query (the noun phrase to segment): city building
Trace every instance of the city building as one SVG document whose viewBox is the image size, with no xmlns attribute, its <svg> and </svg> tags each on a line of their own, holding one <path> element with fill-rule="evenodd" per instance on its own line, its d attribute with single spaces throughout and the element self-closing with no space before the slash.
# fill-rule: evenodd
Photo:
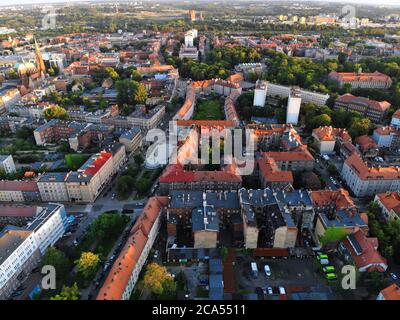
<svg viewBox="0 0 400 320">
<path fill-rule="evenodd" d="M 275 151 L 271 151 L 264 154 L 266 157 L 271 158 L 275 161 L 279 169 L 283 171 L 312 171 L 314 167 L 315 159 L 308 150 L 306 145 L 302 145 L 302 146 L 290 151 L 281 151 L 283 152 Z"/>
<path fill-rule="evenodd" d="M 355 232 L 350 234 L 341 242 L 339 246 L 339 250 L 344 257 L 347 262 L 355 264 L 359 272 L 370 272 L 374 271 L 385 272 L 388 267 L 387 260 L 381 256 L 377 249 L 378 249 L 378 239 L 376 238 L 367 237 L 360 229 Z"/>
<path fill-rule="evenodd" d="M 5 173 L 8 174 L 16 172 L 16 169 L 12 155 L 0 155 L 0 170 L 4 170 Z"/>
<path fill-rule="evenodd" d="M 41 196 L 43 201 L 62 202 L 68 202 L 89 203 L 94 202 L 99 195 L 109 183 L 114 175 L 116 175 L 125 162 L 126 158 L 125 146 L 120 144 L 116 144 L 108 147 L 99 153 L 91 156 L 77 171 L 71 171 L 67 173 L 49 172 L 44 173 L 38 178 L 37 185 Z"/>
<path fill-rule="evenodd" d="M 377 101 L 362 97 L 357 97 L 350 94 L 344 94 L 336 99 L 334 107 L 335 109 L 342 108 L 349 112 L 354 111 L 359 112 L 362 116 L 366 117 L 375 122 L 381 122 L 383 118 L 386 114 L 391 105 L 388 101 Z"/>
<path fill-rule="evenodd" d="M 119 142 L 125 146 L 126 152 L 131 153 L 131 152 L 135 152 L 137 150 L 141 143 L 142 137 L 140 129 L 136 128 L 133 128 L 129 130 L 124 132 L 119 138 Z"/>
<path fill-rule="evenodd" d="M 160 187 L 160 191 L 163 195 L 173 190 L 195 190 L 199 191 L 212 190 L 237 190 L 241 187 L 242 181 L 241 177 L 231 165 L 225 167 L 219 171 L 186 171 L 180 163 L 168 165 L 159 179 Z"/>
<path fill-rule="evenodd" d="M 329 99 L 329 95 L 310 91 L 304 89 L 300 89 L 302 103 L 313 103 L 318 106 L 322 106 L 326 104 L 327 100 Z M 288 98 L 291 91 L 291 87 L 272 83 L 268 81 L 267 94 L 268 96 L 273 97 Z"/>
<path fill-rule="evenodd" d="M 395 128 L 396 127 L 389 126 L 385 126 L 387 127 L 381 127 L 374 130 L 372 138 L 376 143 L 379 148 L 399 149 L 400 147 L 400 130 Z"/>
<path fill-rule="evenodd" d="M 380 207 L 386 219 L 395 220 L 399 220 L 400 218 L 400 195 L 399 191 L 396 191 L 392 192 L 388 192 L 380 193 L 376 194 L 374 200 Z"/>
<path fill-rule="evenodd" d="M 397 129 L 400 129 L 400 109 L 398 109 L 392 116 L 391 124 L 389 124 Z"/>
<path fill-rule="evenodd" d="M 24 227 L 20 227 L 9 225 L 0 231 L 0 299 L 7 299 L 15 290 L 20 285 L 22 280 L 37 266 L 48 247 L 53 245 L 61 238 L 65 231 L 67 226 L 66 217 L 66 212 L 64 206 L 57 204 L 50 203 L 36 209 L 36 214 L 30 222 Z"/>
<path fill-rule="evenodd" d="M 257 80 L 256 85 L 254 92 L 254 97 L 253 106 L 263 107 L 265 106 L 267 91 L 268 86 L 268 82 L 266 81 L 261 80 Z"/>
<path fill-rule="evenodd" d="M 129 236 L 120 253 L 113 264 L 109 273 L 97 296 L 96 300 L 129 300 L 137 281 L 158 233 L 160 225 L 160 220 L 163 209 L 168 203 L 168 197 L 151 197 L 148 201 L 143 210 L 130 231 Z"/>
<path fill-rule="evenodd" d="M 383 167 L 379 166 L 375 167 L 368 166 L 361 158 L 359 155 L 354 153 L 345 160 L 341 174 L 342 177 L 348 186 L 357 197 L 361 197 L 372 196 L 378 193 L 389 191 L 396 191 L 400 190 L 400 168 L 392 166 L 390 167 Z"/>
<path fill-rule="evenodd" d="M 392 81 L 390 77 L 384 74 L 377 71 L 373 73 L 361 73 L 341 72 L 331 71 L 328 77 L 333 80 L 337 81 L 340 87 L 342 87 L 346 84 L 351 85 L 351 89 L 362 88 L 387 89 L 391 87 Z"/>
<path fill-rule="evenodd" d="M 261 158 L 257 159 L 259 174 L 260 181 L 263 188 L 271 187 L 273 189 L 283 189 L 288 186 L 292 185 L 294 180 L 293 175 L 291 171 L 281 171 L 273 158 L 264 157 L 266 158 Z"/>
<path fill-rule="evenodd" d="M 36 240 L 35 242 L 34 233 L 31 231 L 23 228 L 12 226 L 8 226 L 0 231 L 0 300 L 6 300 L 20 284 L 22 279 L 28 275 L 32 269 L 36 267 L 40 260 L 41 255 Z"/>
<path fill-rule="evenodd" d="M 380 291 L 380 292 L 378 295 L 377 300 L 400 300 L 400 287 L 396 284 L 394 283 L 389 286 Z"/>
<path fill-rule="evenodd" d="M 356 147 L 360 150 L 362 155 L 366 158 L 373 158 L 377 156 L 379 152 L 379 148 L 372 137 L 371 137 L 367 135 L 363 135 L 361 136 L 360 136 L 355 139 L 355 143 Z"/>
<path fill-rule="evenodd" d="M 22 181 L 4 180 L 0 180 L 0 202 L 36 202 L 41 201 L 40 193 L 36 181 Z"/>
<path fill-rule="evenodd" d="M 328 228 L 337 227 L 344 228 L 349 233 L 355 232 L 356 230 L 361 229 L 367 232 L 368 230 L 368 220 L 365 214 L 360 214 L 349 194 L 345 189 L 341 188 L 337 190 L 319 190 L 311 192 L 311 198 L 316 215 L 317 213 L 317 218 L 314 231 L 317 239 L 323 236 Z"/>
<path fill-rule="evenodd" d="M 289 124 L 297 125 L 300 112 L 300 109 L 302 101 L 301 95 L 300 88 L 296 87 L 292 87 L 290 92 L 288 100 L 286 119 L 286 123 Z"/>
<path fill-rule="evenodd" d="M 318 146 L 320 154 L 331 154 L 335 152 L 336 147 L 340 148 L 343 143 L 350 142 L 351 144 L 352 139 L 348 132 L 344 129 L 338 128 L 334 128 L 330 126 L 323 126 L 318 128 L 313 129 L 312 135 L 314 138 Z"/>
</svg>

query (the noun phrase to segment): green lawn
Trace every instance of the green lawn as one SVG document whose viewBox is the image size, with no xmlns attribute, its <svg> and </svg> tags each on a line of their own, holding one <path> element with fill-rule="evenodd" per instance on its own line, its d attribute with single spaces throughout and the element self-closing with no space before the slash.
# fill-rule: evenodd
<svg viewBox="0 0 400 320">
<path fill-rule="evenodd" d="M 220 104 L 219 100 L 215 99 L 216 100 L 208 100 L 200 101 L 197 106 L 196 109 L 195 116 L 192 118 L 195 120 L 223 120 L 224 116 L 222 112 L 221 104 Z"/>
<path fill-rule="evenodd" d="M 68 166 L 71 170 L 76 170 L 80 168 L 87 160 L 89 157 L 88 155 L 76 154 L 68 154 L 66 155 L 65 156 L 65 160 Z"/>
</svg>

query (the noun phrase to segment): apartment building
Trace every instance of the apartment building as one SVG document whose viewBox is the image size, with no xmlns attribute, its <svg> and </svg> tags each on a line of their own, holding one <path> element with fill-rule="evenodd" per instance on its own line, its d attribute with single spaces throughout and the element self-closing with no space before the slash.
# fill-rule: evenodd
<svg viewBox="0 0 400 320">
<path fill-rule="evenodd" d="M 340 146 L 344 143 L 352 141 L 351 137 L 348 132 L 344 129 L 340 128 L 334 128 L 330 126 L 322 126 L 313 130 L 312 135 L 316 142 L 318 146 L 320 154 L 330 154 L 335 152 L 335 147 Z"/>
<path fill-rule="evenodd" d="M 358 154 L 353 154 L 345 160 L 341 174 L 342 177 L 354 194 L 358 197 L 365 197 L 388 191 L 395 191 L 400 190 L 400 168 L 396 167 L 370 167 L 364 162 Z"/>
<path fill-rule="evenodd" d="M 54 173 L 50 172 L 42 174 L 39 178 L 37 183 L 39 191 L 43 201 L 60 202 L 76 202 L 83 203 L 94 202 L 98 196 L 111 180 L 125 162 L 126 158 L 125 146 L 120 144 L 116 144 L 109 147 L 97 154 L 91 156 L 77 171 L 73 171 L 66 173 Z"/>
<path fill-rule="evenodd" d="M 398 129 L 400 129 L 400 109 L 399 109 L 393 114 L 392 118 L 391 123 L 390 125 L 395 128 Z"/>
<path fill-rule="evenodd" d="M 273 189 L 282 189 L 293 184 L 294 179 L 291 171 L 281 171 L 273 158 L 265 157 L 266 158 L 261 158 L 257 160 L 258 165 L 259 177 L 261 184 L 263 188 L 271 187 Z"/>
<path fill-rule="evenodd" d="M 137 128 L 132 128 L 132 129 L 125 131 L 119 138 L 119 142 L 125 146 L 126 152 L 127 152 L 131 153 L 136 151 L 140 145 L 142 140 L 141 130 Z"/>
<path fill-rule="evenodd" d="M 353 89 L 360 88 L 388 89 L 392 86 L 392 81 L 390 77 L 384 74 L 377 71 L 373 73 L 362 73 L 340 72 L 333 71 L 328 75 L 329 79 L 335 80 L 341 88 L 346 84 L 350 84 Z"/>
<path fill-rule="evenodd" d="M 129 233 L 129 237 L 119 255 L 116 259 L 106 279 L 97 296 L 96 300 L 129 300 L 129 299 L 138 279 L 140 273 L 147 259 L 149 253 L 152 247 L 159 230 L 160 224 L 160 220 L 163 209 L 168 203 L 168 197 L 151 197 L 148 201 L 139 217 Z"/>
<path fill-rule="evenodd" d="M 301 96 L 301 92 L 299 87 L 292 87 L 290 92 L 289 95 L 287 107 L 286 119 L 286 123 L 289 124 L 297 125 L 302 101 Z"/>
<path fill-rule="evenodd" d="M 262 107 L 266 106 L 265 105 L 267 93 L 268 86 L 268 82 L 267 81 L 257 80 L 256 85 L 254 92 L 254 95 L 253 106 Z"/>
<path fill-rule="evenodd" d="M 54 245 L 64 234 L 67 226 L 65 206 L 58 204 L 50 203 L 44 206 L 35 208 L 35 215 L 29 223 L 24 227 L 18 227 L 9 225 L 0 231 L 0 299 L 6 299 L 21 283 L 25 276 L 29 274 L 32 269 L 36 267 L 48 247 Z"/>
<path fill-rule="evenodd" d="M 303 103 L 313 103 L 318 106 L 322 106 L 326 104 L 327 100 L 329 99 L 329 95 L 316 92 L 310 91 L 304 89 L 300 89 L 300 96 Z M 267 95 L 273 97 L 277 96 L 284 99 L 289 97 L 291 91 L 291 87 L 272 83 L 268 81 L 267 90 Z"/>
<path fill-rule="evenodd" d="M 6 173 L 8 174 L 16 172 L 16 169 L 12 155 L 0 155 L 0 170 L 2 170 Z"/>
<path fill-rule="evenodd" d="M 381 122 L 383 118 L 386 114 L 391 105 L 388 101 L 379 101 L 371 100 L 367 98 L 363 97 L 357 97 L 350 94 L 344 94 L 336 99 L 334 107 L 335 109 L 342 108 L 349 112 L 354 111 L 360 112 L 362 116 L 366 117 L 375 122 Z"/>
<path fill-rule="evenodd" d="M 6 300 L 20 284 L 20 280 L 29 274 L 32 269 L 36 267 L 40 260 L 41 256 L 37 242 L 35 240 L 33 232 L 24 228 L 12 226 L 8 226 L 0 231 L 0 300 Z"/>
<path fill-rule="evenodd" d="M 381 209 L 386 219 L 395 220 L 399 220 L 400 218 L 400 193 L 399 191 L 395 191 L 393 192 L 389 192 L 379 193 L 375 195 L 374 201 L 377 202 Z"/>
<path fill-rule="evenodd" d="M 303 145 L 299 147 L 290 151 L 284 151 L 280 152 L 272 151 L 264 153 L 264 156 L 271 158 L 275 161 L 279 169 L 283 171 L 312 171 L 314 167 L 315 160 L 307 148 L 307 145 Z"/>
<path fill-rule="evenodd" d="M 41 201 L 41 196 L 36 181 L 26 181 L 4 180 L 0 180 L 0 202 L 34 202 Z"/>
<path fill-rule="evenodd" d="M 372 138 L 376 143 L 379 148 L 383 148 L 381 147 L 392 149 L 399 149 L 400 147 L 400 129 L 396 129 L 396 128 L 391 126 L 387 126 L 385 127 L 381 127 L 374 130 Z"/>
</svg>

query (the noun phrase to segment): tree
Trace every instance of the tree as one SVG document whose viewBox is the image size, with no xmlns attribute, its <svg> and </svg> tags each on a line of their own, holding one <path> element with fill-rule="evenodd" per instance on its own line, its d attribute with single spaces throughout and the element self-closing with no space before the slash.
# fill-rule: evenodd
<svg viewBox="0 0 400 320">
<path fill-rule="evenodd" d="M 139 83 L 134 92 L 133 97 L 134 104 L 143 104 L 145 103 L 148 96 L 147 90 L 145 86 L 143 84 Z"/>
<path fill-rule="evenodd" d="M 132 177 L 128 175 L 124 175 L 117 180 L 117 184 L 116 188 L 118 196 L 122 198 L 126 198 L 132 191 L 135 185 L 135 179 Z"/>
<path fill-rule="evenodd" d="M 62 119 L 64 120 L 68 118 L 68 114 L 66 110 L 63 108 L 59 106 L 55 105 L 52 106 L 44 110 L 44 114 L 45 118 L 49 120 L 52 119 L 56 118 L 57 119 Z"/>
<path fill-rule="evenodd" d="M 325 114 L 321 114 L 310 119 L 309 126 L 313 129 L 322 126 L 327 126 L 331 124 L 331 118 L 329 115 Z"/>
<path fill-rule="evenodd" d="M 143 156 L 141 156 L 143 155 L 139 153 L 135 155 L 134 158 L 135 163 L 137 166 L 141 166 L 143 164 L 144 160 Z"/>
<path fill-rule="evenodd" d="M 151 181 L 146 178 L 142 177 L 136 181 L 136 188 L 139 194 L 143 195 L 146 193 L 147 193 L 151 186 Z"/>
<path fill-rule="evenodd" d="M 43 257 L 42 262 L 42 266 L 49 265 L 53 266 L 56 270 L 56 276 L 58 280 L 64 278 L 68 273 L 70 266 L 70 262 L 64 252 L 54 247 L 49 247 Z"/>
<path fill-rule="evenodd" d="M 63 286 L 62 291 L 58 294 L 55 296 L 50 299 L 52 300 L 79 300 L 80 295 L 79 293 L 79 289 L 76 282 L 71 287 Z"/>
<path fill-rule="evenodd" d="M 156 263 L 151 263 L 147 266 L 143 281 L 145 286 L 155 295 L 161 295 L 167 291 L 171 292 L 176 290 L 176 284 L 174 281 L 172 276 L 168 273 L 166 268 Z"/>
<path fill-rule="evenodd" d="M 330 227 L 326 229 L 324 234 L 320 239 L 322 245 L 324 246 L 331 242 L 338 241 L 339 241 L 345 238 L 347 234 L 346 229 L 343 227 Z"/>
<path fill-rule="evenodd" d="M 86 279 L 90 279 L 93 278 L 96 272 L 100 262 L 100 258 L 99 255 L 95 254 L 92 252 L 82 252 L 80 259 L 74 262 L 76 263 L 78 268 L 78 272 Z"/>
<path fill-rule="evenodd" d="M 349 129 L 349 133 L 353 138 L 353 139 L 359 136 L 367 134 L 372 124 L 370 119 L 366 118 L 354 118 L 352 124 Z"/>
</svg>

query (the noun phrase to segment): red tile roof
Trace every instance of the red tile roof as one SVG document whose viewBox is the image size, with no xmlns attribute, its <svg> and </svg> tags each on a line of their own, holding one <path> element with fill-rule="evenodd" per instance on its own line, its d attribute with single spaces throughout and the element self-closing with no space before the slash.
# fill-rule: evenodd
<svg viewBox="0 0 400 320">
<path fill-rule="evenodd" d="M 335 141 L 336 137 L 340 137 L 341 138 L 343 142 L 351 142 L 351 137 L 348 133 L 346 129 L 338 128 L 334 128 L 331 126 L 322 126 L 313 130 L 313 134 L 317 136 L 320 141 Z"/>
<path fill-rule="evenodd" d="M 293 183 L 294 179 L 293 180 L 293 175 L 291 171 L 281 171 L 278 167 L 274 159 L 266 157 L 265 158 L 261 158 L 257 160 L 257 162 L 259 166 L 260 173 L 264 178 L 267 182 L 282 182 Z"/>
<path fill-rule="evenodd" d="M 373 73 L 361 73 L 341 72 L 339 73 L 335 71 L 332 71 L 329 75 L 329 77 L 337 80 L 338 81 L 348 82 L 359 81 L 368 81 L 391 82 L 391 78 L 388 76 L 384 74 L 377 71 Z"/>
<path fill-rule="evenodd" d="M 111 157 L 112 159 L 112 153 L 106 152 L 101 152 L 100 155 L 95 158 L 92 158 L 92 163 L 83 171 L 87 174 L 95 175 L 103 166 Z"/>
<path fill-rule="evenodd" d="M 380 292 L 383 296 L 385 300 L 400 300 L 400 287 L 396 284 L 394 283 L 384 289 Z"/>
<path fill-rule="evenodd" d="M 393 211 L 399 215 L 400 215 L 400 193 L 398 192 L 387 192 L 385 193 L 380 193 L 376 195 L 384 207 L 389 211 L 393 210 Z"/>
<path fill-rule="evenodd" d="M 9 191 L 14 191 L 33 192 L 39 192 L 39 190 L 36 181 L 17 181 L 5 180 L 1 180 L 0 183 L 0 190 Z"/>
<path fill-rule="evenodd" d="M 353 153 L 352 155 L 348 157 L 345 161 L 345 165 L 347 165 L 355 171 L 360 179 L 364 180 L 371 179 L 382 179 L 389 180 L 400 179 L 400 168 L 394 167 L 368 167 L 366 163 L 362 160 L 358 154 Z"/>
<path fill-rule="evenodd" d="M 0 206 L 0 216 L 5 217 L 32 217 L 36 215 L 36 213 L 37 207 L 31 207 L 12 205 L 14 206 Z"/>
<path fill-rule="evenodd" d="M 372 138 L 367 135 L 364 135 L 360 136 L 355 139 L 355 143 L 359 145 L 360 150 L 364 153 L 372 149 L 374 149 L 378 148 L 377 144 L 375 142 Z"/>
<path fill-rule="evenodd" d="M 134 269 L 140 258 L 147 242 L 149 233 L 154 223 L 158 217 L 162 209 L 162 207 L 168 205 L 168 197 L 151 197 L 144 208 L 142 213 L 131 230 L 129 237 L 124 246 L 120 254 L 114 263 L 103 285 L 100 290 L 96 299 L 99 300 L 121 300 L 124 292 L 127 286 Z"/>
<path fill-rule="evenodd" d="M 268 157 L 272 158 L 276 161 L 285 161 L 283 162 L 290 161 L 314 161 L 314 159 L 310 152 L 308 151 L 307 146 L 308 145 L 303 145 L 292 150 L 293 151 L 273 152 L 267 152 L 264 154 Z"/>
<path fill-rule="evenodd" d="M 375 109 L 381 111 L 385 111 L 389 109 L 391 105 L 389 102 L 385 101 L 379 101 L 373 100 L 363 97 L 358 97 L 348 93 L 341 96 L 337 98 L 336 102 L 348 103 L 352 103 L 364 105 L 369 107 L 370 108 Z"/>
<path fill-rule="evenodd" d="M 364 233 L 359 229 L 353 234 L 355 240 L 360 246 L 362 252 L 357 253 L 350 240 L 349 236 L 347 236 L 343 243 L 352 256 L 353 259 L 357 268 L 366 268 L 366 271 L 370 272 L 375 270 L 383 272 L 387 269 L 387 260 L 381 256 L 377 249 L 378 247 L 378 238 L 370 238 L 366 237 Z"/>
<path fill-rule="evenodd" d="M 336 190 L 327 190 L 311 191 L 311 198 L 314 205 L 319 207 L 323 207 L 328 205 L 335 204 L 336 209 L 344 209 L 356 207 L 354 203 L 350 196 L 348 191 L 342 188 Z"/>
</svg>

